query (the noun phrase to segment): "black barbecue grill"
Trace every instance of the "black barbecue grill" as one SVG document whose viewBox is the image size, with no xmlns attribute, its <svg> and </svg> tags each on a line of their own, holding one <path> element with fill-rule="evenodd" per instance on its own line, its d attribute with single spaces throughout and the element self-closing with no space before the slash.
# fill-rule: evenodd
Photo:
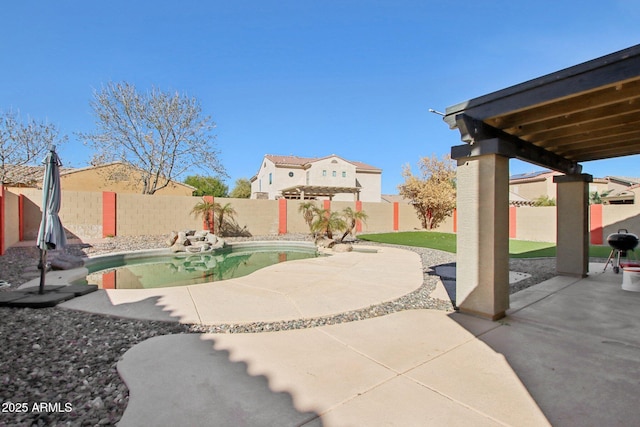
<svg viewBox="0 0 640 427">
<path fill-rule="evenodd" d="M 620 267 L 620 257 L 628 257 L 628 252 L 633 252 L 634 258 L 636 258 L 634 250 L 637 246 L 639 242 L 638 236 L 632 233 L 630 233 L 625 229 L 621 229 L 616 233 L 610 234 L 607 238 L 607 243 L 613 248 L 604 267 L 605 271 L 610 262 L 615 273 L 619 273 Z"/>
</svg>

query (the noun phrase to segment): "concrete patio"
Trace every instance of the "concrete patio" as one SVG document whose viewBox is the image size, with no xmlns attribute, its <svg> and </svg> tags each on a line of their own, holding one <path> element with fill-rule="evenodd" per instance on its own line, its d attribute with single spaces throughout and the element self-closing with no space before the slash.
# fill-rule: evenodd
<svg viewBox="0 0 640 427">
<path fill-rule="evenodd" d="M 431 425 L 596 426 L 631 425 L 637 417 L 638 369 L 640 365 L 640 294 L 621 290 L 622 275 L 603 270 L 603 264 L 591 264 L 589 278 L 557 277 L 511 296 L 511 307 L 505 320 L 494 322 L 464 314 L 432 310 L 410 310 L 372 319 L 315 328 L 255 334 L 198 334 L 165 336 L 146 341 L 129 350 L 117 367 L 130 390 L 130 401 L 120 425 L 175 425 L 248 426 L 296 425 L 315 426 L 374 425 L 418 426 Z M 447 297 L 444 286 L 439 286 L 431 296 Z M 75 304 L 95 297 L 95 293 L 62 304 Z M 256 306 L 244 306 L 249 317 Z M 165 321 L 167 311 L 155 309 Z M 123 315 L 113 302 L 113 314 Z M 369 265 L 374 275 L 381 266 Z M 409 258 L 419 266 L 419 260 L 410 253 Z M 349 264 L 343 260 L 335 268 Z M 156 297 L 145 301 L 159 303 Z"/>
</svg>

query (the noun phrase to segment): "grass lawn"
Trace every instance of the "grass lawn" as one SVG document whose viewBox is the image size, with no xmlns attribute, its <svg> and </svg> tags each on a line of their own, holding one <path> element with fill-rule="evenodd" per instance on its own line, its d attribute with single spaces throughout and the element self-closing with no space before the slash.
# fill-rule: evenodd
<svg viewBox="0 0 640 427">
<path fill-rule="evenodd" d="M 359 239 L 375 242 L 430 248 L 453 253 L 456 253 L 456 235 L 452 233 L 447 233 L 420 231 L 413 232 L 401 232 L 374 234 L 363 234 L 358 236 Z M 546 242 L 539 242 L 509 239 L 509 252 L 511 258 L 517 258 L 556 257 L 556 247 L 554 243 Z M 591 245 L 589 251 L 590 257 L 607 258 L 611 250 L 610 246 Z"/>
</svg>

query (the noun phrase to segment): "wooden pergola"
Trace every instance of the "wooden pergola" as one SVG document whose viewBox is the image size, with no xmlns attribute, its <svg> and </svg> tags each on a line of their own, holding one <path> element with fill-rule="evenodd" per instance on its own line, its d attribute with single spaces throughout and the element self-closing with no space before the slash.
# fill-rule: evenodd
<svg viewBox="0 0 640 427">
<path fill-rule="evenodd" d="M 289 199 L 314 199 L 318 197 L 328 197 L 331 201 L 336 194 L 353 194 L 355 201 L 359 200 L 360 187 L 354 187 L 324 186 L 300 185 L 286 188 L 281 191 L 282 197 Z"/>
<path fill-rule="evenodd" d="M 464 144 L 452 147 L 451 154 L 458 163 L 458 260 L 457 305 L 461 310 L 496 319 L 502 317 L 509 305 L 508 262 L 508 159 L 515 158 L 565 173 L 554 178 L 557 185 L 557 273 L 582 277 L 588 273 L 588 185 L 593 176 L 582 173 L 581 162 L 640 154 L 640 44 L 609 55 L 446 108 L 444 119 L 451 129 L 457 129 Z"/>
</svg>

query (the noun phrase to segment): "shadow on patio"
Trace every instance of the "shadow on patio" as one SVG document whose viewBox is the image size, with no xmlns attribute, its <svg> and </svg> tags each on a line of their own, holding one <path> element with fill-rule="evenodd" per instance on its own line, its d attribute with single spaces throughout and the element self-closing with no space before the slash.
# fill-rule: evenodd
<svg viewBox="0 0 640 427">
<path fill-rule="evenodd" d="M 477 336 L 477 338 L 505 357 L 552 425 L 557 426 L 576 426 L 629 425 L 638 417 L 637 394 L 640 388 L 637 372 L 640 361 L 640 293 L 621 290 L 622 274 L 614 274 L 610 268 L 603 272 L 604 264 L 590 264 L 590 275 L 583 279 L 559 276 L 511 296 L 511 308 L 498 327 Z M 453 319 L 459 321 L 460 317 L 454 314 Z"/>
</svg>

